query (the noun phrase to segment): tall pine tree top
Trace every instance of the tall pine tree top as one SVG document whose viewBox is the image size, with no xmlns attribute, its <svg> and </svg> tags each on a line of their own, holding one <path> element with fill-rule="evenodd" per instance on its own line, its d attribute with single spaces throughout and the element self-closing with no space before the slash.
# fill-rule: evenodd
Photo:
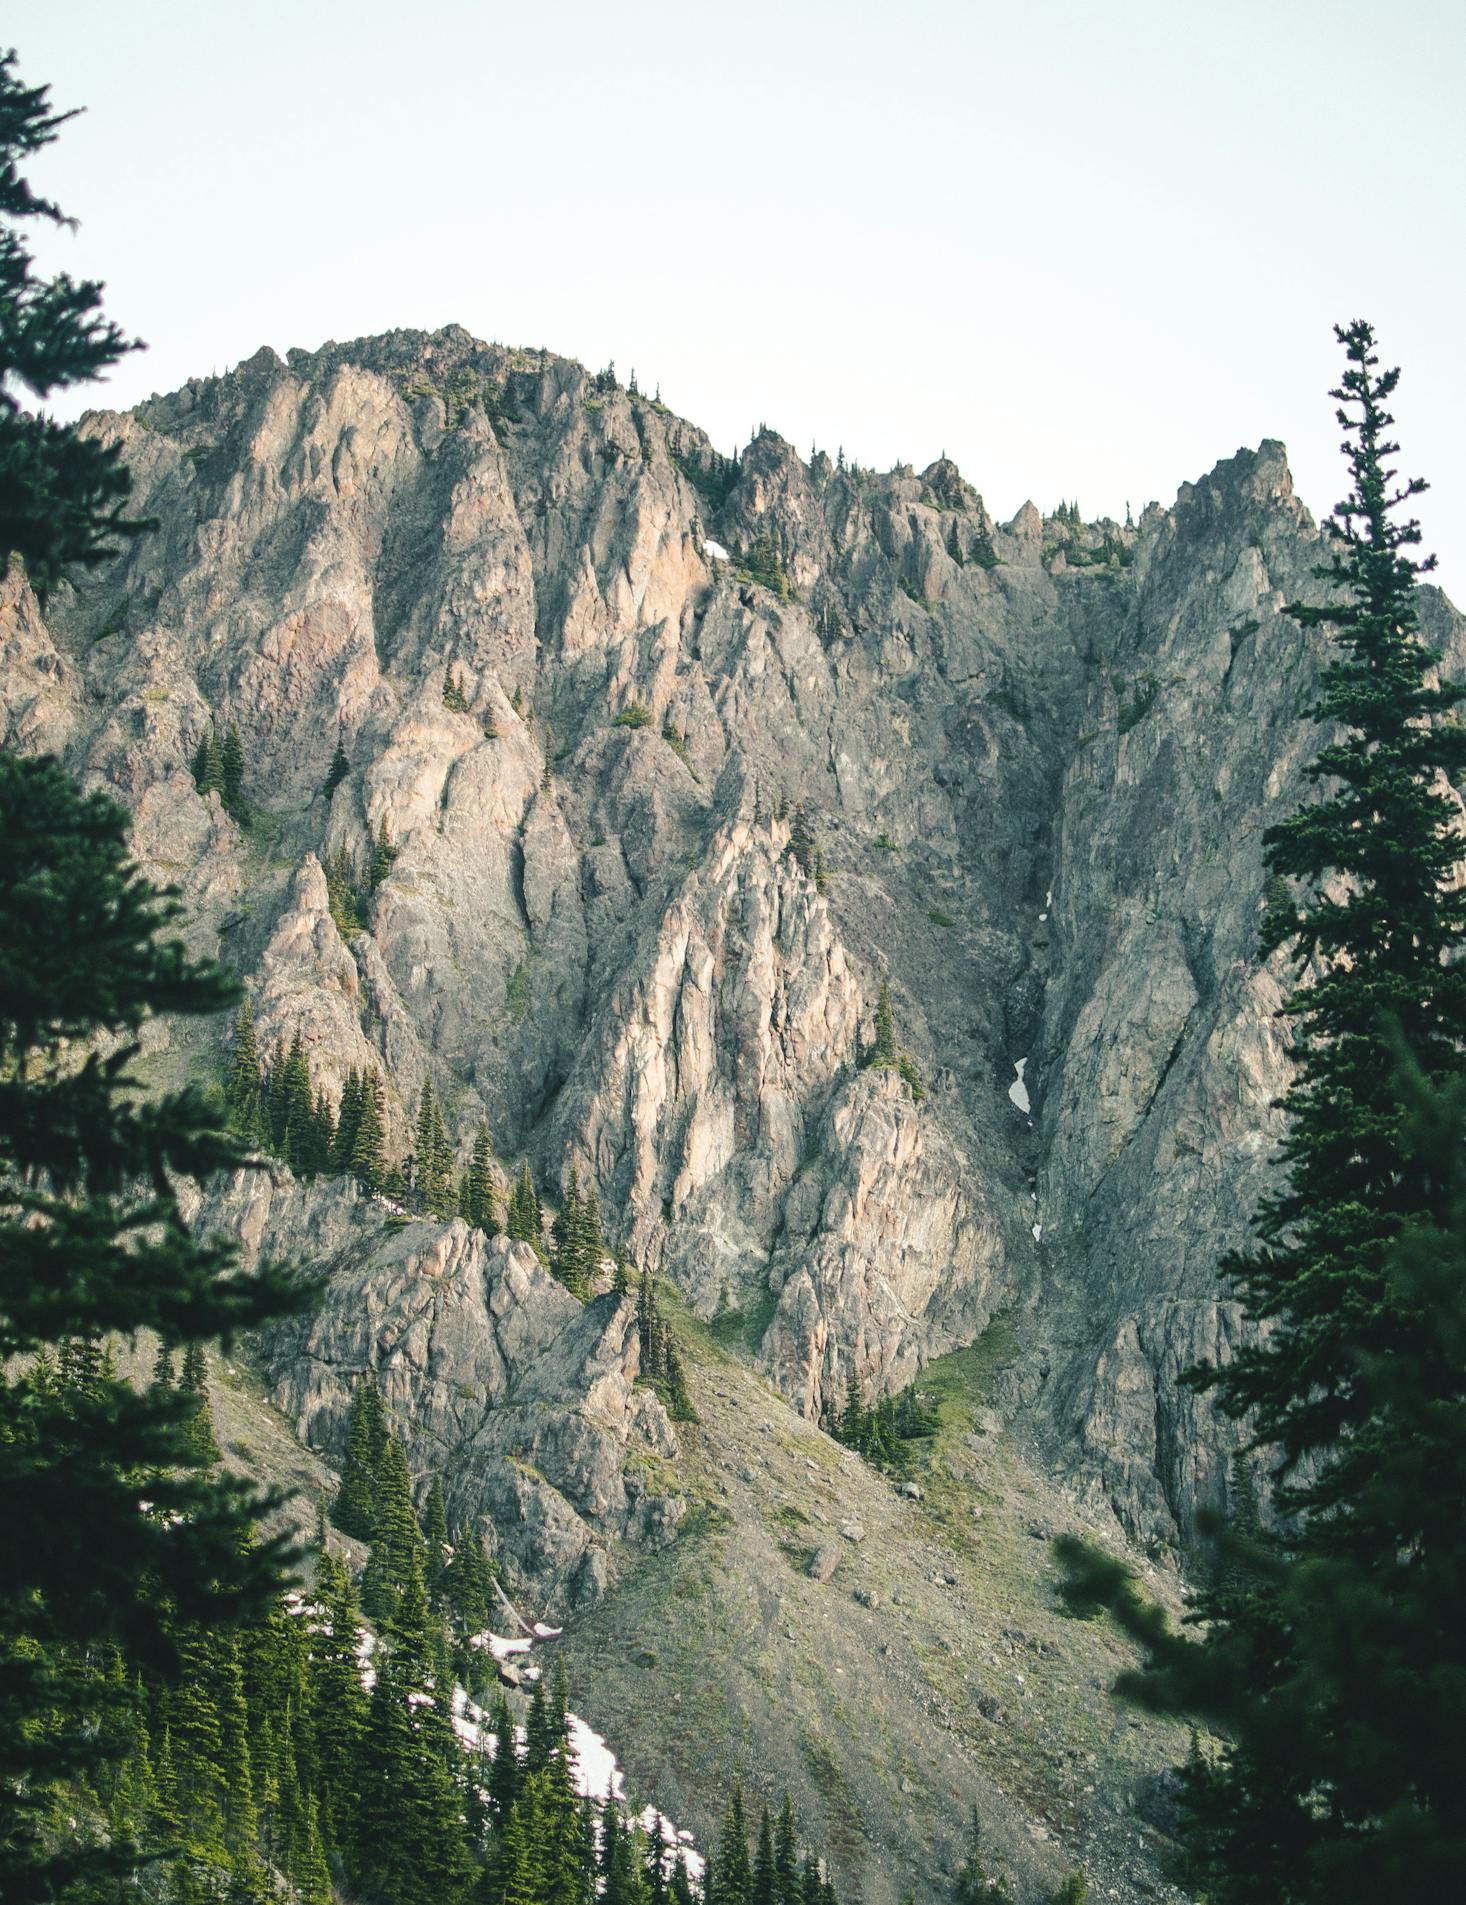
<svg viewBox="0 0 1466 1905">
<path fill-rule="evenodd" d="M 37 276 L 21 231 L 29 220 L 57 226 L 67 222 L 60 207 L 32 191 L 19 166 L 49 145 L 72 114 L 51 111 L 48 87 L 27 88 L 15 75 L 13 53 L 0 54 L 0 354 L 0 559 L 19 554 L 32 584 L 44 594 L 73 565 L 92 567 L 116 553 L 116 537 L 134 535 L 149 525 L 128 520 L 123 513 L 131 482 L 121 462 L 121 444 L 106 445 L 50 418 L 21 408 L 21 389 L 43 403 L 57 392 L 94 379 L 137 346 L 100 313 L 101 285 L 60 274 L 48 279 Z"/>
<path fill-rule="evenodd" d="M 1275 884 L 1264 924 L 1264 950 L 1288 949 L 1302 980 L 1283 1008 L 1294 1025 L 1295 1078 L 1287 1096 L 1286 1185 L 1263 1204 L 1258 1221 L 1260 1247 L 1226 1265 L 1253 1318 L 1273 1324 L 1267 1339 L 1244 1346 L 1226 1369 L 1197 1373 L 1198 1384 L 1216 1387 L 1227 1412 L 1249 1417 L 1257 1441 L 1279 1445 L 1285 1466 L 1338 1443 L 1356 1421 L 1357 1355 L 1392 1329 L 1381 1269 L 1391 1241 L 1421 1192 L 1402 1148 L 1388 1039 L 1396 1025 L 1428 1079 L 1459 1073 L 1466 1030 L 1466 889 L 1455 883 L 1462 849 L 1446 784 L 1466 778 L 1466 729 L 1455 719 L 1466 685 L 1437 679 L 1439 658 L 1420 638 L 1415 581 L 1434 561 L 1412 559 L 1420 525 L 1398 513 L 1426 485 L 1395 476 L 1388 406 L 1399 372 L 1378 372 L 1372 327 L 1360 321 L 1337 331 L 1348 363 L 1336 396 L 1353 487 L 1327 525 L 1333 556 L 1314 572 L 1332 588 L 1323 606 L 1294 604 L 1289 611 L 1303 626 L 1329 629 L 1336 643 L 1310 716 L 1333 730 L 1306 773 L 1321 794 L 1266 833 L 1264 854 Z M 1287 1499 L 1318 1500 L 1317 1484 L 1304 1484 Z"/>
</svg>

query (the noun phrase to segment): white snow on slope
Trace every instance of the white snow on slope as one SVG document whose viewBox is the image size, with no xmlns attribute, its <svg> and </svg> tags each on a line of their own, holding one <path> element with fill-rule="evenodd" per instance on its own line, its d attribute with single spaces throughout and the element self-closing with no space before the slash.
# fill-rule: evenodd
<svg viewBox="0 0 1466 1905">
<path fill-rule="evenodd" d="M 725 562 L 731 560 L 729 553 L 720 543 L 710 539 L 705 539 L 704 548 L 707 554 L 715 560 Z"/>
<path fill-rule="evenodd" d="M 1028 1114 L 1031 1109 L 1029 1093 L 1025 1081 L 1025 1073 L 1029 1058 L 1025 1057 L 1015 1062 L 1015 1080 L 1009 1085 L 1008 1094 L 1011 1102 L 1024 1114 Z"/>
</svg>

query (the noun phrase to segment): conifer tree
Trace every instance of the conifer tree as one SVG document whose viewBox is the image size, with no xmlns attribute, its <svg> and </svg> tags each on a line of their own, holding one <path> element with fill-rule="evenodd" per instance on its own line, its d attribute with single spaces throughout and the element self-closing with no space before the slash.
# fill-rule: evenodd
<svg viewBox="0 0 1466 1905">
<path fill-rule="evenodd" d="M 373 1620 L 390 1622 L 397 1616 L 402 1595 L 415 1572 L 422 1576 L 425 1546 L 412 1501 L 411 1484 L 403 1444 L 395 1434 L 389 1434 L 377 1473 L 376 1523 L 369 1560 L 362 1581 L 362 1606 Z"/>
<path fill-rule="evenodd" d="M 344 1174 L 350 1170 L 358 1130 L 360 1125 L 364 1094 L 360 1073 L 353 1067 L 343 1085 L 330 1164 L 330 1169 L 338 1174 Z"/>
<path fill-rule="evenodd" d="M 373 1070 L 363 1079 L 361 1105 L 351 1151 L 351 1171 L 366 1192 L 376 1194 L 382 1187 L 385 1175 L 385 1147 L 382 1120 L 382 1090 L 378 1074 Z"/>
<path fill-rule="evenodd" d="M 219 785 L 222 802 L 227 812 L 237 820 L 243 821 L 247 813 L 243 792 L 244 752 L 237 726 L 231 722 L 220 746 L 219 771 Z"/>
<path fill-rule="evenodd" d="M 776 1905 L 775 1857 L 772 1824 L 767 1806 L 762 1808 L 750 1888 L 751 1905 Z"/>
<path fill-rule="evenodd" d="M 1151 1704 L 1207 1716 L 1227 1742 L 1214 1760 L 1196 1754 L 1183 1773 L 1184 1826 L 1193 1884 L 1219 1905 L 1310 1905 L 1448 1889 L 1466 1862 L 1466 1807 L 1441 1745 L 1460 1734 L 1441 1689 L 1466 1684 L 1458 1621 L 1444 1612 L 1463 1592 L 1460 1502 L 1466 1467 L 1466 1360 L 1444 1368 L 1440 1348 L 1462 1307 L 1463 1263 L 1453 1214 L 1465 1123 L 1444 1151 L 1423 1140 L 1408 1105 L 1429 1105 L 1438 1128 L 1466 1108 L 1466 888 L 1458 883 L 1462 847 L 1448 787 L 1466 778 L 1466 730 L 1455 718 L 1466 688 L 1437 676 L 1440 658 L 1419 638 L 1417 524 L 1394 514 L 1425 486 L 1395 478 L 1388 406 L 1399 373 L 1380 373 L 1368 324 L 1339 329 L 1348 364 L 1336 395 L 1353 488 L 1330 522 L 1329 601 L 1290 612 L 1335 638 L 1312 713 L 1331 733 L 1308 771 L 1321 795 L 1263 836 L 1270 876 L 1263 946 L 1290 952 L 1301 981 L 1283 1007 L 1294 1026 L 1295 1077 L 1285 1099 L 1284 1186 L 1262 1202 L 1256 1249 L 1229 1258 L 1223 1270 L 1262 1332 L 1240 1343 L 1227 1366 L 1190 1372 L 1273 1458 L 1277 1528 L 1197 1599 L 1200 1641 L 1175 1637 L 1118 1563 L 1068 1544 L 1071 1598 L 1109 1604 L 1149 1651 L 1150 1668 L 1126 1684 Z M 1428 1261 L 1428 1287 L 1412 1273 Z"/>
<path fill-rule="evenodd" d="M 21 405 L 22 389 L 44 406 L 55 393 L 94 379 L 138 346 L 100 314 L 101 285 L 61 275 L 48 279 L 35 272 L 25 233 L 29 220 L 58 228 L 67 222 L 61 208 L 33 191 L 18 168 L 48 145 L 71 114 L 52 111 L 48 87 L 26 87 L 17 79 L 14 52 L 0 56 L 0 301 L 6 381 L 0 393 L 0 561 L 18 555 L 33 587 L 43 596 L 74 567 L 90 568 L 116 554 L 119 542 L 152 525 L 126 519 L 124 509 L 130 486 L 119 442 L 107 443 Z"/>
<path fill-rule="evenodd" d="M 241 1004 L 235 1024 L 230 1064 L 225 1087 L 225 1096 L 233 1129 L 247 1142 L 257 1141 L 260 1135 L 261 1107 L 261 1070 L 251 1004 L 247 996 Z"/>
<path fill-rule="evenodd" d="M 786 1792 L 783 1799 L 775 1833 L 774 1852 L 774 1893 L 776 1905 L 800 1905 L 799 1891 L 798 1829 L 790 1798 Z"/>
<path fill-rule="evenodd" d="M 794 809 L 788 851 L 805 874 L 813 874 L 815 844 L 813 832 L 804 805 L 800 803 Z"/>
<path fill-rule="evenodd" d="M 552 1225 L 551 1236 L 551 1258 L 555 1276 L 574 1293 L 583 1295 L 581 1202 L 577 1172 L 572 1167 L 560 1208 Z"/>
<path fill-rule="evenodd" d="M 214 790 L 222 792 L 224 777 L 223 755 L 216 726 L 212 724 L 199 743 L 192 761 L 192 771 L 197 790 L 203 796 Z"/>
<path fill-rule="evenodd" d="M 473 1147 L 465 1184 L 462 1214 L 466 1222 L 491 1236 L 498 1230 L 492 1172 L 493 1154 L 487 1122 L 481 1122 Z"/>
<path fill-rule="evenodd" d="M 377 1651 L 377 1677 L 371 1696 L 359 1761 L 360 1795 L 347 1870 L 359 1895 L 375 1905 L 451 1905 L 467 1882 L 470 1866 L 457 1793 L 433 1739 L 425 1734 L 408 1695 L 414 1690 L 406 1677 L 401 1649 L 383 1644 Z"/>
<path fill-rule="evenodd" d="M 496 1696 L 490 1723 L 495 1745 L 488 1787 L 491 1813 L 501 1832 L 507 1825 L 521 1790 L 521 1765 L 515 1729 L 505 1697 L 501 1690 Z"/>
<path fill-rule="evenodd" d="M 894 1016 L 887 980 L 882 976 L 875 1020 L 874 1058 L 876 1063 L 894 1065 L 898 1058 Z"/>
<path fill-rule="evenodd" d="M 381 818 L 378 831 L 373 844 L 368 876 L 369 890 L 375 892 L 387 877 L 397 856 L 397 852 L 385 814 Z"/>
<path fill-rule="evenodd" d="M 306 1681 L 306 1698 L 314 1775 L 319 1796 L 321 1826 L 331 1844 L 345 1844 L 358 1802 L 361 1745 L 367 1716 L 367 1695 L 362 1685 L 359 1655 L 361 1631 L 356 1598 L 344 1565 L 330 1553 L 322 1557 L 318 1589 L 320 1615 L 311 1624 Z"/>
<path fill-rule="evenodd" d="M 221 1453 L 214 1432 L 207 1392 L 207 1372 L 204 1348 L 200 1341 L 191 1341 L 185 1350 L 179 1387 L 182 1395 L 190 1399 L 190 1411 L 186 1419 L 188 1436 L 195 1462 L 202 1468 L 219 1462 Z"/>
<path fill-rule="evenodd" d="M 741 1785 L 735 1784 L 727 1806 L 707 1886 L 707 1905 L 751 1905 L 751 1874 L 744 1803 Z"/>
<path fill-rule="evenodd" d="M 378 1478 L 387 1437 L 380 1393 L 372 1376 L 361 1377 L 353 1388 L 348 1421 L 347 1448 L 341 1471 L 341 1486 L 331 1510 L 331 1520 L 342 1532 L 366 1543 L 374 1540 L 378 1527 Z"/>
<path fill-rule="evenodd" d="M 335 749 L 323 787 L 324 798 L 329 802 L 338 786 L 347 778 L 350 772 L 350 763 L 345 751 L 339 729 Z"/>
<path fill-rule="evenodd" d="M 449 1535 L 441 1476 L 435 1473 L 432 1478 L 421 1524 L 425 1550 L 425 1579 L 429 1592 L 435 1599 L 440 1596 L 449 1563 Z"/>
<path fill-rule="evenodd" d="M 253 1492 L 236 1479 L 199 1469 L 186 1427 L 193 1401 L 156 1385 L 134 1391 L 100 1359 L 86 1386 L 61 1384 L 40 1352 L 68 1335 L 84 1341 L 150 1328 L 168 1342 L 196 1343 L 300 1306 L 306 1294 L 279 1270 L 243 1276 L 225 1244 L 199 1241 L 184 1223 L 173 1185 L 237 1166 L 244 1153 L 198 1088 L 147 1100 L 135 1089 L 136 1031 L 153 1012 L 213 1015 L 238 1003 L 234 983 L 163 936 L 178 918 L 178 905 L 138 876 L 127 861 L 128 816 L 102 795 L 82 796 L 55 762 L 0 755 L 0 1259 L 0 1659 L 0 1789 L 14 1802 L 0 1851 L 0 1891 L 17 1900 L 45 1895 L 56 1870 L 70 1882 L 123 1861 L 123 1848 L 49 1850 L 40 1834 L 54 1781 L 93 1766 L 108 1749 L 101 1731 L 82 1722 L 98 1696 L 83 1650 L 115 1637 L 138 1655 L 167 1660 L 173 1621 L 226 1620 L 277 1580 L 286 1538 L 244 1549 L 240 1537 L 258 1509 Z M 0 106 L 8 100 L 8 67 L 0 62 Z M 19 186 L 0 172 L 0 203 Z"/>
<path fill-rule="evenodd" d="M 543 1255 L 543 1213 L 539 1197 L 534 1186 L 527 1160 L 522 1164 L 515 1190 L 511 1198 L 506 1227 L 509 1237 L 530 1243 L 538 1254 Z"/>
</svg>

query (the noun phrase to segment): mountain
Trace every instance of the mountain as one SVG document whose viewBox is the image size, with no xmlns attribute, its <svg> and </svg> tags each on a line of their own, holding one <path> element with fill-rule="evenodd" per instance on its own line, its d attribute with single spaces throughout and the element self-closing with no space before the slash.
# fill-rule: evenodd
<svg viewBox="0 0 1466 1905">
<path fill-rule="evenodd" d="M 1085 523 L 1074 505 L 998 523 L 950 461 L 877 475 L 762 432 L 733 460 L 665 406 L 556 356 L 485 345 L 453 327 L 255 359 L 85 429 L 122 445 L 153 534 L 44 609 L 17 573 L 0 584 L 0 717 L 6 746 L 51 752 L 131 806 L 139 861 L 183 890 L 193 939 L 244 977 L 265 1061 L 299 1043 L 314 1087 L 336 1105 L 352 1073 L 380 1082 L 387 1165 L 408 1160 L 429 1086 L 458 1170 L 486 1121 L 501 1195 L 524 1159 L 553 1209 L 571 1176 L 597 1192 L 605 1235 L 664 1287 L 698 1422 L 676 1422 L 642 1374 L 634 1303 L 600 1277 L 582 1303 L 529 1247 L 279 1166 L 201 1193 L 197 1221 L 330 1266 L 325 1307 L 219 1373 L 328 1463 L 341 1458 L 352 1379 L 373 1368 L 419 1484 L 432 1472 L 492 1546 L 514 1596 L 562 1622 L 579 1705 L 670 1815 L 706 1830 L 708 1793 L 737 1772 L 772 1795 L 785 1785 L 871 1905 L 951 1872 L 970 1801 L 1020 1876 L 1054 1882 L 1077 1863 L 1121 1899 L 1164 1888 L 1149 1848 L 1166 1823 L 1159 1774 L 1186 1741 L 1108 1702 L 1119 1643 L 1056 1612 L 1045 1537 L 1073 1525 L 1137 1543 L 1158 1593 L 1172 1594 L 1204 1507 L 1225 1506 L 1231 1433 L 1175 1374 L 1235 1342 L 1241 1321 L 1215 1279 L 1270 1173 L 1288 1059 L 1275 1016 L 1285 974 L 1257 957 L 1264 828 L 1301 798 L 1319 646 L 1281 611 L 1311 590 L 1319 539 L 1276 442 L 1238 453 L 1133 524 Z M 905 1494 L 819 1426 L 918 1382 L 942 1403 Z M 222 1079 L 230 1033 L 154 1025 L 150 1077 Z M 1460 665 L 1466 627 L 1427 589 L 1426 634 Z M 227 799 L 196 764 L 235 729 L 242 767 Z"/>
</svg>

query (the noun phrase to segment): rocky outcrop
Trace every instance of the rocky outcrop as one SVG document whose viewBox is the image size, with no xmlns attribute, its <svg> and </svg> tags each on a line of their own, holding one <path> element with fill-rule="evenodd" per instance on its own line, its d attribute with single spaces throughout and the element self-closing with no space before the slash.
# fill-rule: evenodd
<svg viewBox="0 0 1466 1905">
<path fill-rule="evenodd" d="M 454 327 L 256 359 L 87 429 L 121 442 L 156 533 L 41 611 L 16 577 L 0 596 L 0 687 L 8 745 L 53 750 L 133 806 L 140 860 L 183 889 L 194 938 L 244 975 L 268 1044 L 300 1034 L 319 1086 L 368 1067 L 386 1082 L 392 1152 L 404 1158 L 421 1087 L 430 1080 L 461 1157 L 485 1117 L 506 1167 L 527 1156 L 553 1202 L 569 1165 L 596 1186 L 611 1232 L 707 1315 L 735 1313 L 766 1371 L 811 1414 L 845 1391 L 897 1388 L 1004 1307 L 1018 1323 L 1008 1417 L 1135 1530 L 1175 1540 L 1221 1486 L 1227 1435 L 1172 1379 L 1197 1354 L 1226 1354 L 1239 1326 L 1214 1277 L 1269 1172 L 1287 1055 L 1273 1014 L 1285 976 L 1256 958 L 1262 829 L 1298 795 L 1317 645 L 1281 612 L 1311 581 L 1317 539 L 1276 444 L 1237 455 L 1133 527 L 1023 511 L 1001 526 L 949 461 L 877 476 L 761 433 L 730 470 L 693 425 L 558 358 L 482 345 Z M 412 1392 L 471 1512 L 470 1447 L 520 1544 L 508 1557 L 577 1595 L 646 1507 L 576 1451 L 580 1415 L 549 1452 L 502 1401 L 472 1420 L 414 1375 Z M 430 1245 L 413 1228 L 369 1251 L 382 1329 L 430 1290 L 478 1311 L 521 1273 L 535 1314 L 566 1299 L 462 1236 L 438 1269 L 404 1267 Z M 188 764 L 211 722 L 239 728 L 248 824 L 194 790 Z M 564 1320 L 555 1365 L 572 1389 L 627 1352 L 617 1311 Z M 893 1072 L 861 1069 L 881 978 L 927 1092 L 919 1103 Z M 220 1039 L 162 1027 L 150 1057 L 158 1077 L 217 1066 Z M 342 935 L 327 905 L 323 866 L 344 852 L 359 867 L 361 930 Z M 323 1387 L 290 1407 L 335 1435 L 341 1397 Z M 1427 592 L 1432 638 L 1460 646 L 1455 611 Z M 368 892 L 368 848 L 386 834 L 396 858 Z M 338 737 L 351 770 L 327 801 L 322 788 Z M 294 1345 L 323 1386 L 332 1357 Z M 817 851 L 790 851 L 799 807 Z M 1007 1090 L 1024 1060 L 1028 1110 Z"/>
<path fill-rule="evenodd" d="M 509 1585 L 532 1592 L 536 1604 L 560 1612 L 593 1602 L 607 1589 L 622 1550 L 655 1548 L 674 1535 L 685 1508 L 679 1496 L 651 1488 L 647 1471 L 676 1453 L 676 1437 L 656 1394 L 638 1383 L 639 1345 L 632 1300 L 607 1296 L 584 1305 L 556 1282 L 528 1245 L 485 1237 L 462 1223 L 403 1222 L 349 1186 L 307 1187 L 259 1171 L 244 1173 L 198 1214 L 201 1224 L 242 1238 L 246 1262 L 302 1252 L 325 1277 L 325 1301 L 309 1319 L 274 1331 L 262 1346 L 272 1397 L 306 1445 L 339 1459 L 343 1455 L 352 1387 L 371 1374 L 419 1482 L 441 1474 L 452 1524 L 474 1530 L 497 1557 Z"/>
</svg>

